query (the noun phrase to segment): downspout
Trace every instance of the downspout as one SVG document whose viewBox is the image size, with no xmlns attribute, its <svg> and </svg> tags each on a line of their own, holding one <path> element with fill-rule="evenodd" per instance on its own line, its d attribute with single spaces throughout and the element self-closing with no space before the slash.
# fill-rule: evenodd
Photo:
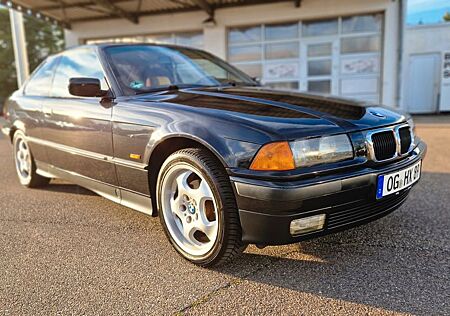
<svg viewBox="0 0 450 316">
<path fill-rule="evenodd" d="M 407 25 L 405 21 L 407 10 L 407 0 L 399 0 L 399 11 L 398 16 L 399 14 L 398 25 L 398 51 L 397 60 L 398 64 L 397 68 L 398 70 L 397 83 L 396 88 L 397 86 L 397 96 L 396 100 L 397 106 L 398 107 L 404 110 L 405 106 L 403 103 L 403 94 L 404 90 L 403 81 L 403 72 L 404 66 L 403 68 L 404 57 L 403 59 L 405 25 Z"/>
</svg>

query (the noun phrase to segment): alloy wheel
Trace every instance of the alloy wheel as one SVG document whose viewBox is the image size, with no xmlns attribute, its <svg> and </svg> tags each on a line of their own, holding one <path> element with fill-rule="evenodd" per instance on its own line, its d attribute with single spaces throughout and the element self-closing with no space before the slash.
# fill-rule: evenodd
<svg viewBox="0 0 450 316">
<path fill-rule="evenodd" d="M 218 219 L 217 204 L 210 186 L 207 181 L 198 170 L 188 164 L 180 162 L 171 166 L 165 175 L 161 188 L 162 208 L 165 223 L 172 237 L 179 247 L 191 255 L 196 256 L 202 256 L 209 252 L 213 247 L 217 239 L 219 226 Z"/>
<path fill-rule="evenodd" d="M 26 180 L 30 178 L 32 173 L 32 160 L 30 151 L 27 142 L 22 138 L 18 138 L 15 144 L 15 156 L 16 168 L 18 175 L 21 179 Z"/>
</svg>

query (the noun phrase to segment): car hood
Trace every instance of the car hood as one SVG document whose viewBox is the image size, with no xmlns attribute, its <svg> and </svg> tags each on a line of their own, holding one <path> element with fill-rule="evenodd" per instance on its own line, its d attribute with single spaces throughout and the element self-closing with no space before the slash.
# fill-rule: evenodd
<svg viewBox="0 0 450 316">
<path fill-rule="evenodd" d="M 198 112 L 230 121 L 237 121 L 243 124 L 251 125 L 255 128 L 261 128 L 278 134 L 284 138 L 289 139 L 357 131 L 396 124 L 408 120 L 408 115 L 392 108 L 346 99 L 328 96 L 271 90 L 258 87 L 227 87 L 223 88 L 205 88 L 185 89 L 177 91 L 168 91 L 157 94 L 137 96 L 140 101 L 162 102 L 179 105 L 186 110 Z"/>
</svg>

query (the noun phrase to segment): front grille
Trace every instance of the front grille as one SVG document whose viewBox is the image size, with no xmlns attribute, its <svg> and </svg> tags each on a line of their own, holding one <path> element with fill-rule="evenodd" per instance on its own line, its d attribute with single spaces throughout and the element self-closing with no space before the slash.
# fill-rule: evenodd
<svg viewBox="0 0 450 316">
<path fill-rule="evenodd" d="M 371 136 L 372 140 L 375 157 L 378 161 L 386 160 L 393 158 L 396 154 L 396 142 L 394 134 L 392 131 L 386 131 L 382 132 L 376 133 Z"/>
<path fill-rule="evenodd" d="M 379 200 L 368 203 L 361 203 L 360 205 L 351 207 L 345 206 L 337 207 L 337 209 L 328 215 L 327 229 L 332 229 L 366 220 L 374 217 L 378 217 L 386 214 L 392 211 L 406 200 L 409 190 L 405 190 L 397 194 L 392 195 Z"/>
<path fill-rule="evenodd" d="M 403 127 L 399 129 L 399 133 L 401 146 L 401 153 L 402 155 L 407 153 L 409 148 L 410 148 L 412 142 L 410 128 L 408 127 Z"/>
</svg>

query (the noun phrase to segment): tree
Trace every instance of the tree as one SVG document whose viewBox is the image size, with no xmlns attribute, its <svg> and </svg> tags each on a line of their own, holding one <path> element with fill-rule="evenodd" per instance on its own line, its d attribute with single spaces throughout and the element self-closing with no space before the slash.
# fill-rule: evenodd
<svg viewBox="0 0 450 316">
<path fill-rule="evenodd" d="M 445 22 L 450 22 L 450 12 L 448 11 L 444 14 L 443 19 Z"/>
<path fill-rule="evenodd" d="M 30 71 L 34 69 L 48 56 L 61 51 L 64 47 L 64 33 L 62 28 L 45 21 L 32 17 L 26 17 L 24 20 L 26 36 L 28 56 L 29 59 Z"/>
<path fill-rule="evenodd" d="M 47 56 L 61 51 L 64 47 L 64 36 L 63 31 L 60 27 L 36 18 L 24 15 L 24 20 L 26 41 L 30 70 L 33 71 Z M 8 9 L 0 9 L 0 101 L 5 98 L 17 89 L 17 81 L 14 60 L 14 55 L 10 23 Z"/>
<path fill-rule="evenodd" d="M 8 10 L 4 9 L 0 9 L 0 101 L 3 99 L 13 91 L 17 89 L 17 82 L 14 61 L 14 55 L 13 51 L 11 33 L 11 29 L 9 19 L 9 14 Z"/>
</svg>

